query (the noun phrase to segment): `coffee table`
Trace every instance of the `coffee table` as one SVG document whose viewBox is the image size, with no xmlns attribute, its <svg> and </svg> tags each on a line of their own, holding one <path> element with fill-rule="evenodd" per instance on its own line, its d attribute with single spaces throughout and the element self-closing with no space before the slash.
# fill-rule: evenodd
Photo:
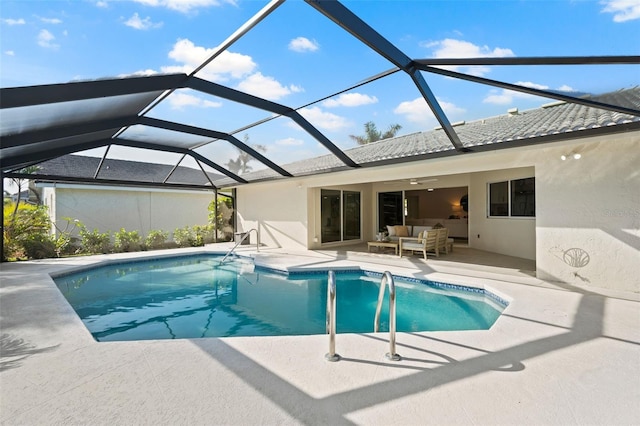
<svg viewBox="0 0 640 426">
<path fill-rule="evenodd" d="M 381 248 L 393 248 L 395 251 L 396 256 L 398 253 L 398 249 L 399 245 L 398 242 L 388 241 L 389 242 L 377 241 L 372 241 L 367 243 L 369 252 L 371 251 L 371 247 L 375 247 L 379 250 Z"/>
</svg>

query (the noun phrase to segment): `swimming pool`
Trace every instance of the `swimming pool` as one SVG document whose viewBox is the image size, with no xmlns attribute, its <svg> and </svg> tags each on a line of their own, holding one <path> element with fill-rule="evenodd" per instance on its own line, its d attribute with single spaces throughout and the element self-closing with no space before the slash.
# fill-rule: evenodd
<svg viewBox="0 0 640 426">
<path fill-rule="evenodd" d="M 220 264 L 220 256 L 196 255 L 107 265 L 55 277 L 54 281 L 97 341 L 113 341 L 213 337 L 321 334 L 325 332 L 327 272 L 284 273 L 254 266 L 250 260 L 236 259 Z M 506 305 L 505 301 L 483 290 L 395 277 L 397 308 L 397 331 L 472 330 L 490 328 Z M 372 332 L 381 274 L 358 271 L 336 272 L 337 301 L 337 333 L 353 333 Z M 379 331 L 388 331 L 388 300 L 384 301 Z"/>
</svg>

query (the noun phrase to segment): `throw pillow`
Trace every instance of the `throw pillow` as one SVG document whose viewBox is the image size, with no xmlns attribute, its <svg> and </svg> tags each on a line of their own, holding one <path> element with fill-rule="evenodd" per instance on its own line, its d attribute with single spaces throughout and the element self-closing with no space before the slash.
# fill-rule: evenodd
<svg viewBox="0 0 640 426">
<path fill-rule="evenodd" d="M 398 237 L 407 237 L 409 236 L 408 229 L 406 226 L 395 226 L 395 232 Z"/>
<path fill-rule="evenodd" d="M 387 226 L 388 232 L 388 236 L 396 236 L 395 226 Z"/>
</svg>

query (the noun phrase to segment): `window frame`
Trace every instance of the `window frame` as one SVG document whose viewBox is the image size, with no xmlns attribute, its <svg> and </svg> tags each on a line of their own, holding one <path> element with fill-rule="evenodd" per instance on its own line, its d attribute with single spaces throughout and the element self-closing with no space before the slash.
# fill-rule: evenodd
<svg viewBox="0 0 640 426">
<path fill-rule="evenodd" d="M 535 176 L 527 176 L 525 177 L 502 180 L 487 182 L 486 207 L 486 217 L 493 219 L 523 219 L 527 220 L 536 219 L 535 196 L 536 195 L 535 188 Z M 529 179 L 533 179 L 533 215 L 513 215 L 513 188 L 514 182 L 527 180 Z M 506 214 L 492 214 L 493 211 L 492 206 L 492 185 L 502 184 L 507 183 L 506 192 L 507 197 L 506 204 Z"/>
</svg>

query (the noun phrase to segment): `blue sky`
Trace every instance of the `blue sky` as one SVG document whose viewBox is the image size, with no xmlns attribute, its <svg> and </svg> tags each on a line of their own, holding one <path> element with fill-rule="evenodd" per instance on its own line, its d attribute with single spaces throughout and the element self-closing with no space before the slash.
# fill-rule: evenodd
<svg viewBox="0 0 640 426">
<path fill-rule="evenodd" d="M 181 0 L 93 1 L 2 1 L 0 12 L 0 86 L 5 87 L 55 83 L 121 76 L 192 71 L 225 39 L 266 5 L 266 1 Z M 342 3 L 410 57 L 495 57 L 619 55 L 640 55 L 640 0 L 570 1 L 477 1 L 359 0 Z M 392 65 L 300 0 L 288 0 L 201 72 L 197 76 L 296 108 L 344 89 L 387 69 Z M 362 135 L 364 122 L 372 121 L 382 130 L 395 123 L 402 126 L 400 134 L 429 130 L 438 124 L 408 77 L 399 73 L 299 111 L 341 149 L 356 146 L 349 135 Z M 455 70 L 521 85 L 572 92 L 600 93 L 638 85 L 640 78 L 637 65 L 630 66 L 460 67 Z M 509 108 L 530 109 L 551 101 L 425 73 L 424 77 L 452 122 L 474 120 L 506 113 Z M 191 91 L 177 91 L 148 115 L 230 133 L 248 123 L 269 117 L 269 113 Z M 265 155 L 280 164 L 329 152 L 287 119 L 279 118 L 235 136 L 265 146 Z M 230 159 L 237 154 L 233 148 L 219 145 L 209 148 Z M 126 136 L 133 138 L 150 134 L 150 128 L 130 128 Z M 132 155 L 125 150 L 111 154 L 123 158 Z M 173 135 L 156 133 L 161 138 Z"/>
</svg>

